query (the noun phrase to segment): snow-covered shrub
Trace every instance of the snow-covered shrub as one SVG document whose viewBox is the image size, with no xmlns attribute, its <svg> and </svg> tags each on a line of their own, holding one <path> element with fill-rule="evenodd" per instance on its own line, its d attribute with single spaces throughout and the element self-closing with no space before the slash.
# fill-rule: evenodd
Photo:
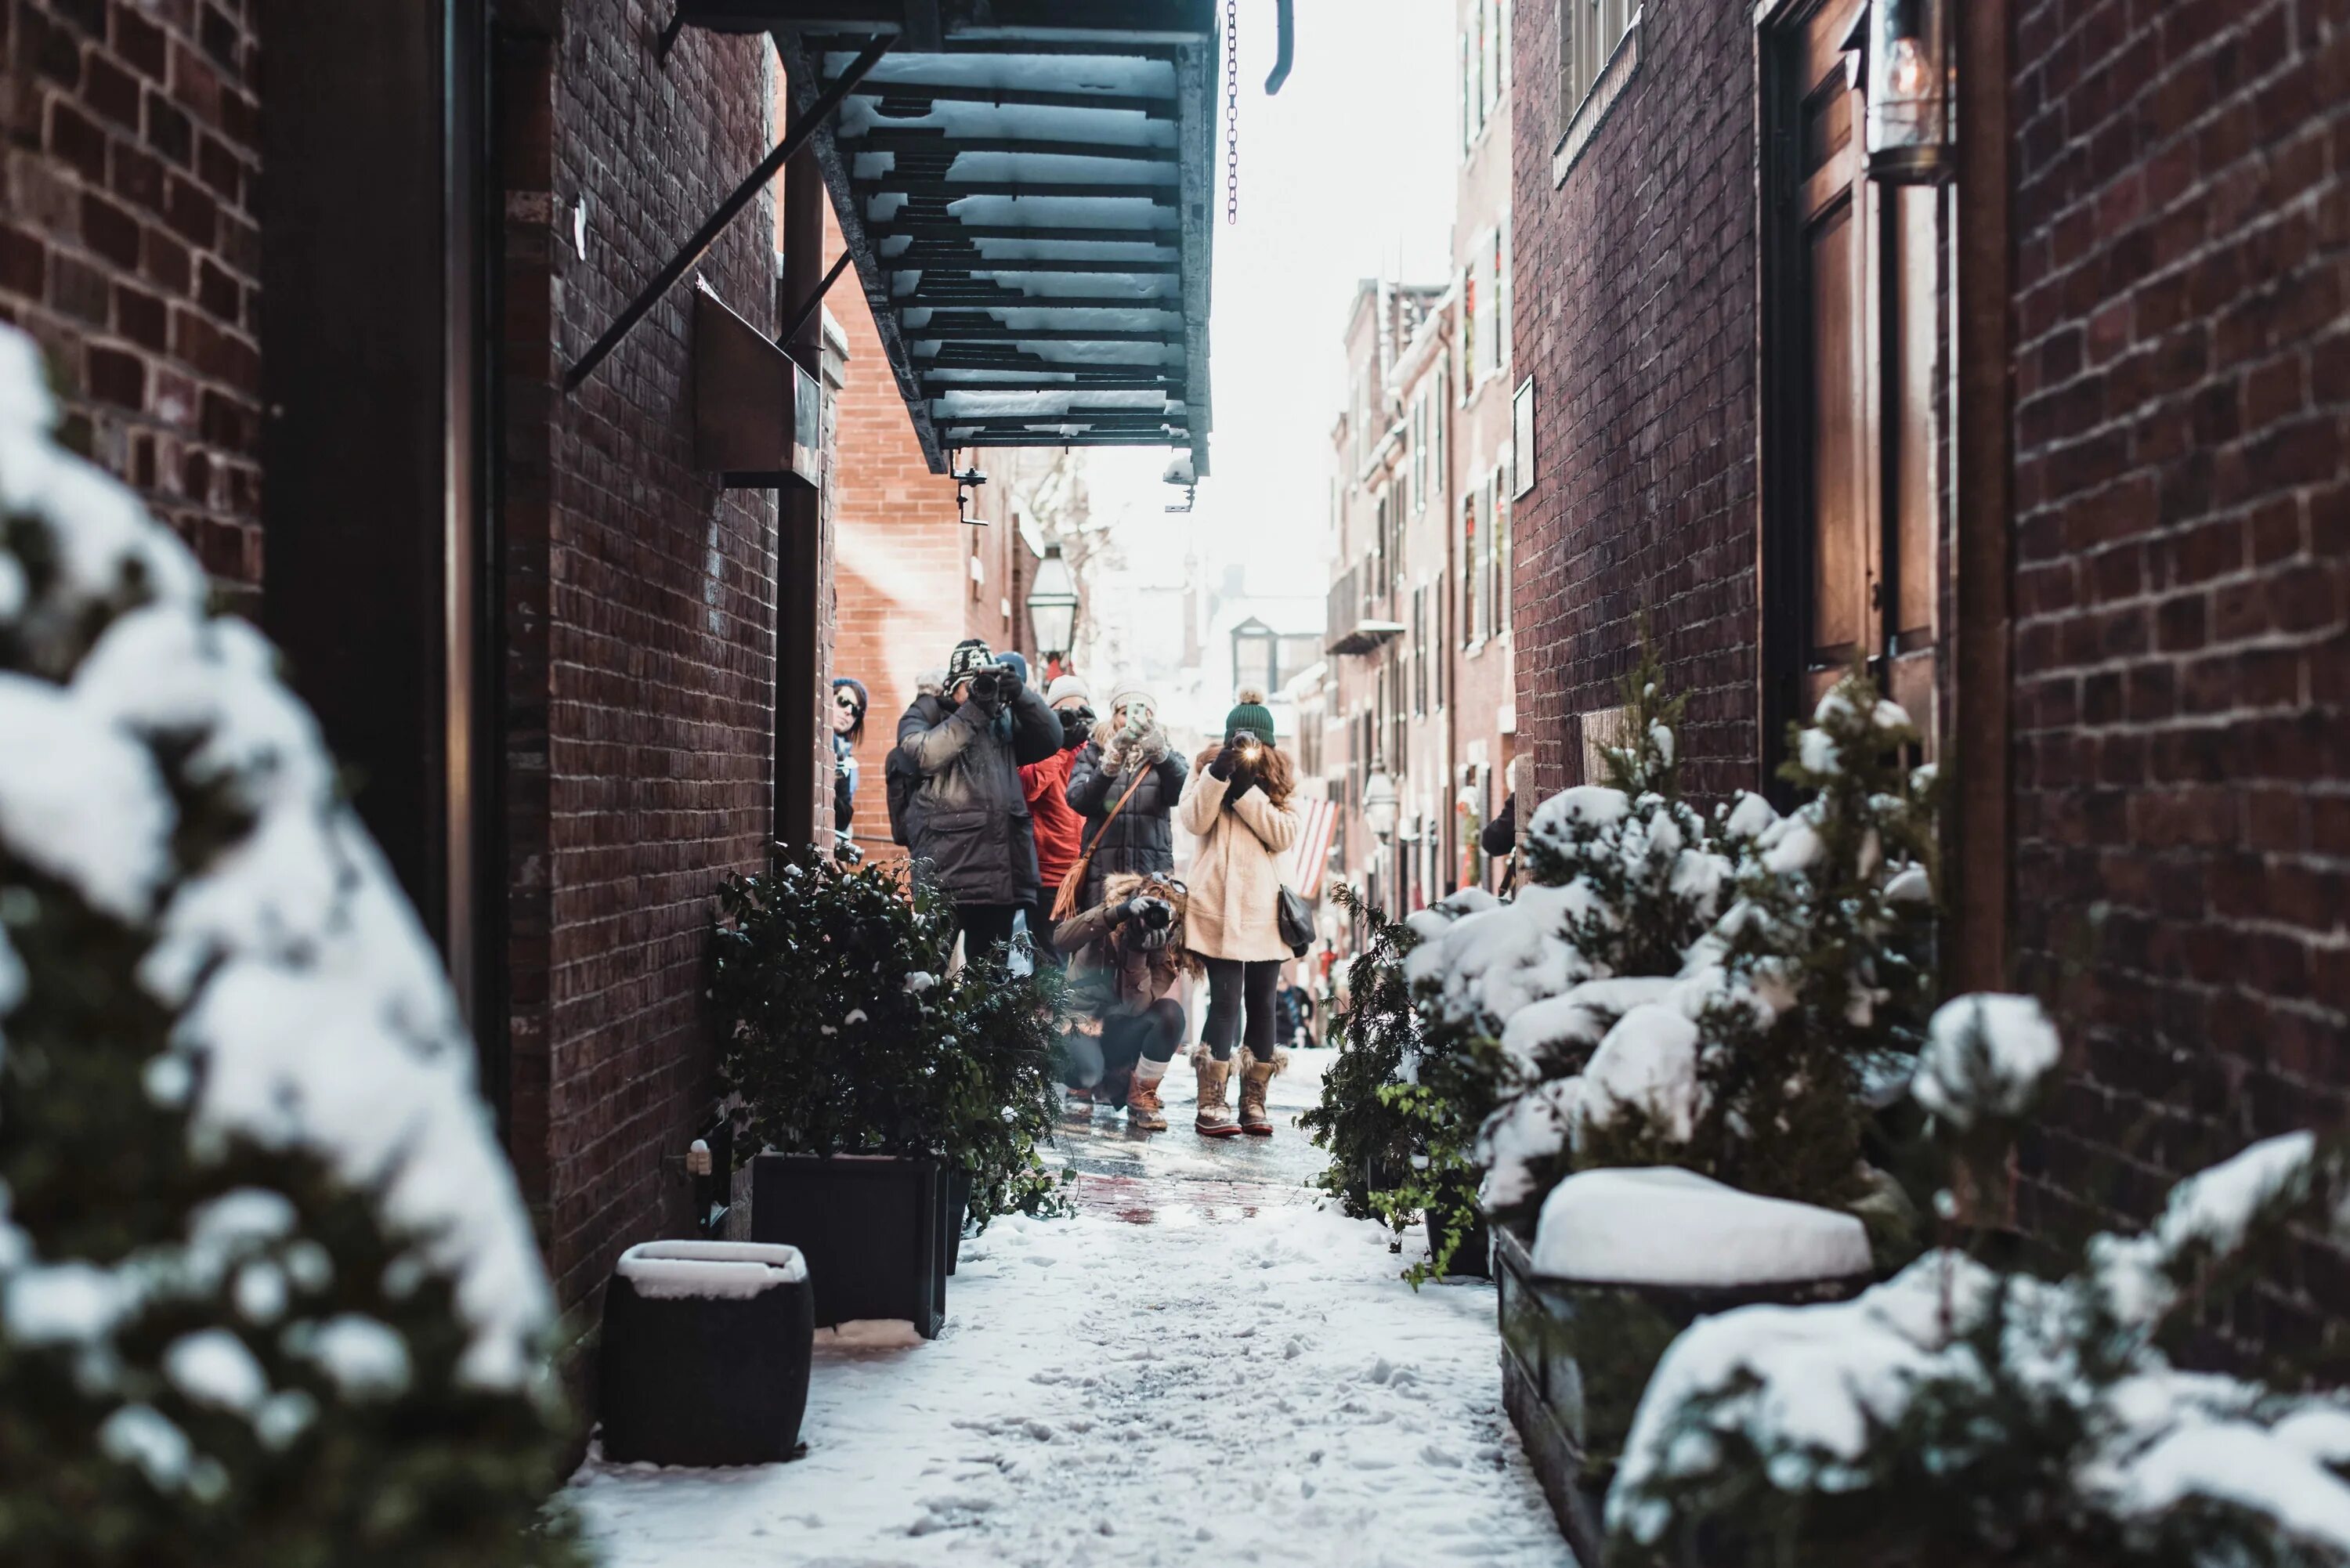
<svg viewBox="0 0 2350 1568">
<path fill-rule="evenodd" d="M 552 1307 L 531 1229 L 474 1084 L 473 1048 L 432 950 L 373 845 L 343 800 L 311 716 L 276 678 L 275 655 L 247 624 L 207 616 L 201 568 L 126 491 L 50 441 L 53 410 L 28 340 L 0 328 L 0 1562 L 14 1563 L 552 1564 L 575 1558 L 567 1532 L 542 1521 L 567 1438 L 542 1356 Z"/>
<path fill-rule="evenodd" d="M 2068 1279 L 1996 1272 L 1955 1251 L 1936 1251 L 1852 1303 L 1798 1308 L 1748 1307 L 1698 1323 L 1669 1347 L 1643 1401 L 1607 1504 L 1610 1565 L 1681 1563 L 1702 1541 L 1704 1561 L 1728 1568 L 1800 1561 L 1810 1568 L 2019 1563 L 2042 1568 L 2312 1568 L 2350 1561 L 2350 1401 L 2284 1391 L 2286 1384 L 2181 1370 L 2169 1354 L 2189 1317 L 2210 1307 L 2296 1228 L 2350 1242 L 2350 1159 L 2300 1133 L 2267 1141 L 2178 1186 L 2158 1222 L 2142 1235 L 2095 1237 Z"/>
<path fill-rule="evenodd" d="M 1385 1091 L 1405 1083 L 1406 1061 L 1416 1056 L 1420 1029 L 1403 975 L 1403 960 L 1419 940 L 1407 924 L 1390 921 L 1349 886 L 1333 888 L 1332 898 L 1364 928 L 1365 940 L 1347 968 L 1347 1005 L 1332 1019 L 1330 1033 L 1338 1054 L 1324 1074 L 1320 1102 L 1299 1116 L 1299 1124 L 1331 1158 L 1315 1184 L 1340 1200 L 1344 1212 L 1354 1219 L 1388 1218 L 1393 1213 L 1376 1200 L 1404 1184 L 1419 1145 L 1414 1120 L 1383 1096 Z M 1399 1231 L 1409 1218 L 1391 1220 Z"/>
<path fill-rule="evenodd" d="M 1054 1189 L 1036 1149 L 1051 1130 L 1058 1100 L 1049 1071 L 1056 978 L 1051 970 L 1016 978 L 1000 959 L 982 959 L 948 973 L 957 931 L 951 906 L 937 889 L 889 865 L 845 867 L 810 847 L 779 851 L 770 871 L 730 877 L 721 888 L 710 997 L 722 1031 L 721 1079 L 740 1098 L 753 1148 L 811 1154 L 878 1153 L 943 1156 L 972 1175 L 974 1219 L 1044 1205 Z"/>
<path fill-rule="evenodd" d="M 1897 1185 L 1863 1161 L 1868 1075 L 1915 1056 L 1931 1002 L 1932 776 L 1905 770 L 1899 753 L 1918 739 L 1906 715 L 1855 672 L 1821 701 L 1812 727 L 1794 730 L 1783 775 L 1807 797 L 1784 818 L 1751 795 L 1723 815 L 1723 838 L 1738 854 L 1734 902 L 1691 950 L 1670 993 L 1626 1013 L 1592 1054 L 1574 1131 L 1576 1166 L 1678 1164 L 1757 1193 L 1860 1210 L 1896 1251 L 1914 1218 Z"/>
</svg>

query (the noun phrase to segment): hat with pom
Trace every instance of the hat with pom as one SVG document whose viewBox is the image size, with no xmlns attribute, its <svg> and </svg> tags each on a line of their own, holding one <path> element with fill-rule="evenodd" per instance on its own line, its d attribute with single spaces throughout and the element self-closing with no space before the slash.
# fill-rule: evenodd
<svg viewBox="0 0 2350 1568">
<path fill-rule="evenodd" d="M 1089 690 L 1081 679 L 1072 674 L 1064 674 L 1054 680 L 1046 690 L 1045 698 L 1048 705 L 1057 706 L 1063 701 L 1073 698 L 1088 704 L 1091 701 Z"/>
<path fill-rule="evenodd" d="M 1228 712 L 1224 723 L 1224 732 L 1227 736 L 1243 731 L 1253 733 L 1264 744 L 1271 745 L 1276 741 L 1274 718 L 1265 703 L 1265 694 L 1261 689 L 1244 686 L 1236 692 L 1236 705 Z"/>
</svg>

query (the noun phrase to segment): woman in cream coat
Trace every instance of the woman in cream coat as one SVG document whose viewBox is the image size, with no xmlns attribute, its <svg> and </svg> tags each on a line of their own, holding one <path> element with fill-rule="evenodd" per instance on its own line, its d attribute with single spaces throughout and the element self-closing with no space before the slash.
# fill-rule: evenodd
<svg viewBox="0 0 2350 1568">
<path fill-rule="evenodd" d="M 1188 881 L 1185 946 L 1203 961 L 1211 988 L 1202 1045 L 1192 1053 L 1198 1077 L 1197 1131 L 1203 1136 L 1270 1135 L 1274 1129 L 1265 1107 L 1269 1084 L 1281 1064 L 1275 1045 L 1275 998 L 1281 964 L 1294 955 L 1279 931 L 1278 901 L 1284 880 L 1280 858 L 1298 835 L 1300 817 L 1289 805 L 1295 773 L 1276 745 L 1274 724 L 1262 692 L 1244 688 L 1226 721 L 1224 744 L 1201 753 L 1180 799 L 1178 820 L 1198 840 Z M 1244 1036 L 1251 1054 L 1243 1073 L 1238 1123 L 1224 1102 L 1234 1045 Z"/>
</svg>

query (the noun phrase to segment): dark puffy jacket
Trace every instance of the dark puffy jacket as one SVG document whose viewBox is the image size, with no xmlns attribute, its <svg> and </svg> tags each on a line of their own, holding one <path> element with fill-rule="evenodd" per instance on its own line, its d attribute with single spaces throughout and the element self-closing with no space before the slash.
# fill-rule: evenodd
<svg viewBox="0 0 2350 1568">
<path fill-rule="evenodd" d="M 1056 753 L 1063 739 L 1059 719 L 1037 693 L 1022 687 L 1008 707 L 1014 722 L 1011 740 L 1000 740 L 982 711 L 970 703 L 950 710 L 941 700 L 919 697 L 900 720 L 897 753 L 920 779 L 906 815 L 913 855 L 931 862 L 935 883 L 956 904 L 1001 906 L 1034 904 L 1039 897 L 1039 874 L 1032 823 L 1018 768 Z"/>
<path fill-rule="evenodd" d="M 1111 775 L 1104 774 L 1101 744 L 1088 741 L 1076 756 L 1066 794 L 1067 804 L 1087 819 L 1083 843 L 1089 847 L 1102 840 L 1089 866 L 1083 901 L 1087 907 L 1103 901 L 1105 883 L 1109 877 L 1169 872 L 1174 865 L 1172 815 L 1189 773 L 1189 762 L 1174 752 L 1149 767 Z M 1102 826 L 1111 808 L 1130 787 L 1136 792 L 1103 836 Z"/>
</svg>

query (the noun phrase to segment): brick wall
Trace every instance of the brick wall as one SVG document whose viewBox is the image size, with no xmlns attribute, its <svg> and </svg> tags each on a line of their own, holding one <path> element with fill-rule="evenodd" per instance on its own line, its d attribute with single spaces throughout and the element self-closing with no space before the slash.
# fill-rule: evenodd
<svg viewBox="0 0 2350 1568">
<path fill-rule="evenodd" d="M 8 135 L 0 199 L 0 317 L 26 328 L 46 349 L 66 408 L 65 439 L 129 483 L 188 542 L 234 602 L 249 607 L 261 579 L 259 477 L 258 231 L 253 215 L 258 141 L 257 43 L 245 0 L 19 0 L 0 16 L 0 117 Z"/>
<path fill-rule="evenodd" d="M 2350 1101 L 2350 6 L 2334 0 L 2173 5 L 2133 16 L 2109 0 L 2033 0 L 2017 5 L 2013 52 L 2016 453 L 2014 708 L 2017 941 L 2022 982 L 2059 1000 L 2077 1066 L 2057 1121 L 2035 1151 L 2027 1194 L 2033 1223 L 2063 1231 L 2117 1210 L 2144 1215 L 2166 1178 L 2264 1133 L 2340 1122 Z M 2250 1334 L 2293 1333 L 2313 1300 L 2350 1301 L 2342 1259 L 2313 1256 L 2230 1327 Z"/>
<path fill-rule="evenodd" d="M 1683 742 L 1691 788 L 1716 796 L 1756 783 L 1756 550 L 1754 52 L 1751 6 L 1648 5 L 1636 74 L 1563 182 L 1553 184 L 1553 154 L 1564 129 L 1555 85 L 1555 5 L 1544 0 L 1515 6 L 1516 104 L 1513 150 L 1514 374 L 1536 379 L 1536 483 L 1513 514 L 1516 554 L 1516 697 L 1521 745 L 1530 746 L 1542 794 L 1577 780 L 1581 764 L 1573 715 L 1617 705 L 1616 682 L 1636 659 L 1640 615 L 1667 662 L 1671 686 L 1690 695 Z"/>
<path fill-rule="evenodd" d="M 691 467 L 690 287 L 675 288 L 577 395 L 561 395 L 559 374 L 769 145 L 773 80 L 767 40 L 687 32 L 663 68 L 652 53 L 666 0 L 565 0 L 542 39 L 510 39 L 501 65 L 506 190 L 506 673 L 513 1143 L 565 1303 L 589 1301 L 624 1244 L 684 1226 L 689 1187 L 661 1161 L 682 1151 L 711 1105 L 712 1039 L 698 1008 L 713 888 L 725 872 L 761 865 L 772 822 L 775 506 L 767 492 L 723 490 Z M 728 305 L 761 326 L 775 316 L 773 192 L 723 234 L 698 269 Z M 573 249 L 574 219 L 586 199 L 586 256 Z"/>
</svg>

